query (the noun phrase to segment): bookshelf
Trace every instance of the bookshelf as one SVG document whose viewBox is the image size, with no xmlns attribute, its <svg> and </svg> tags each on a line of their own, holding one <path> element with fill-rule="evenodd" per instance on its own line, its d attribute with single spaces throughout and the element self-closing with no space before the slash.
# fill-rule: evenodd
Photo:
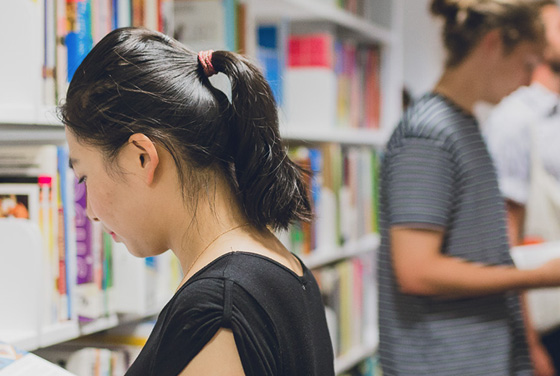
<svg viewBox="0 0 560 376">
<path fill-rule="evenodd" d="M 369 344 L 365 344 L 362 346 L 351 349 L 348 353 L 340 357 L 335 360 L 335 372 L 337 375 L 341 374 L 350 370 L 358 363 L 362 360 L 368 357 L 377 352 L 378 345 L 377 341 L 373 341 L 373 343 Z M 377 336 L 377 333 L 374 334 Z"/>
<path fill-rule="evenodd" d="M 379 45 L 381 52 L 381 89 L 383 96 L 379 135 L 367 135 L 365 140 L 358 143 L 379 147 L 388 136 L 389 132 L 397 123 L 401 113 L 401 90 L 403 86 L 403 48 L 402 37 L 404 10 L 403 0 L 393 0 L 365 1 L 375 5 L 368 10 L 372 20 L 367 20 L 362 17 L 337 7 L 334 1 L 318 0 L 246 0 L 248 20 L 246 24 L 248 45 L 247 52 L 251 55 L 255 54 L 254 45 L 256 44 L 255 25 L 260 24 L 284 22 L 318 22 L 335 26 L 341 34 L 360 43 Z M 338 140 L 359 139 L 360 134 L 354 134 L 355 138 L 351 136 L 354 132 L 346 130 L 336 134 L 327 134 L 326 139 L 304 132 L 299 135 L 300 124 L 292 124 L 281 117 L 281 124 L 287 134 L 288 138 L 298 138 L 329 142 L 331 137 Z M 307 128 L 315 128 L 308 124 Z"/>
<path fill-rule="evenodd" d="M 308 21 L 323 20 L 341 26 L 350 31 L 357 37 L 363 40 L 378 42 L 389 44 L 396 42 L 396 34 L 391 30 L 367 21 L 362 18 L 336 7 L 333 3 L 317 0 L 251 0 L 250 4 L 255 7 L 254 11 L 259 21 L 272 20 L 280 18 L 285 18 L 295 21 Z"/>
<path fill-rule="evenodd" d="M 375 45 L 379 50 L 379 83 L 382 99 L 378 126 L 374 128 L 327 127 L 323 124 L 304 124 L 291 121 L 281 108 L 281 134 L 290 144 L 320 145 L 334 143 L 347 147 L 360 147 L 380 151 L 386 142 L 401 113 L 402 65 L 402 38 L 403 0 L 365 0 L 375 5 L 372 18 L 368 20 L 336 6 L 335 1 L 321 0 L 240 0 L 244 7 L 244 46 L 246 54 L 257 57 L 258 26 L 265 24 L 294 24 L 317 23 L 334 27 L 336 32 L 360 45 Z M 5 145 L 65 145 L 64 130 L 57 118 L 55 106 L 44 104 L 34 96 L 29 103 L 14 104 L 5 93 L 0 98 L 0 148 Z M 139 308 L 134 315 L 113 313 L 88 323 L 80 323 L 76 320 L 54 325 L 40 331 L 38 329 L 9 331 L 0 329 L 0 333 L 5 339 L 26 350 L 32 350 L 66 342 L 73 339 L 157 314 L 159 306 L 145 309 Z M 374 233 L 369 233 L 341 244 L 317 248 L 310 254 L 301 257 L 310 269 L 318 270 L 349 260 L 362 257 L 373 258 L 379 245 L 379 236 Z M 347 372 L 362 360 L 375 354 L 377 350 L 377 332 L 373 330 L 366 335 L 369 340 L 352 348 L 336 359 L 336 374 Z M 33 30 L 43 30 L 42 15 L 32 3 L 44 4 L 44 0 L 24 0 L 25 7 L 33 10 L 29 22 L 38 22 Z M 26 80 L 27 86 L 18 91 L 18 95 L 26 91 L 42 92 L 44 87 L 38 72 L 32 80 Z M 33 60 L 22 69 L 35 65 L 41 65 L 42 53 L 34 53 Z M 13 67 L 0 65 L 5 73 Z M 4 29 L 0 24 L 0 31 L 9 36 L 9 31 Z M 23 76 L 24 71 L 18 70 L 14 74 Z M 0 49 L 7 43 L 0 39 Z M 223 41 L 226 48 L 231 41 Z M 172 25 L 181 20 L 171 20 Z M 37 36 L 32 38 L 36 44 Z M 234 0 L 223 0 L 228 3 Z"/>
<path fill-rule="evenodd" d="M 309 269 L 316 269 L 347 259 L 359 256 L 366 255 L 373 257 L 379 245 L 379 238 L 378 234 L 369 234 L 356 241 L 351 241 L 346 243 L 340 247 L 333 247 L 329 249 L 315 249 L 311 255 L 302 256 L 302 260 Z"/>
<path fill-rule="evenodd" d="M 318 143 L 338 143 L 348 145 L 353 145 L 370 146 L 374 148 L 382 148 L 388 140 L 391 131 L 383 129 L 376 131 L 353 129 L 335 129 L 318 132 L 313 129 L 307 129 L 285 126 L 281 126 L 281 133 L 283 138 L 288 141 L 295 142 Z"/>
</svg>

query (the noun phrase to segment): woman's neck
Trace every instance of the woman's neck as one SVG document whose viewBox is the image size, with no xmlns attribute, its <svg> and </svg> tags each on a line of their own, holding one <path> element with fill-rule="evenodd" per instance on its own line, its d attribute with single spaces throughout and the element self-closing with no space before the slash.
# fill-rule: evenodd
<svg viewBox="0 0 560 376">
<path fill-rule="evenodd" d="M 168 215 L 169 218 L 174 218 L 173 228 L 170 232 L 170 247 L 178 258 L 184 271 L 188 270 L 192 264 L 203 252 L 207 253 L 210 247 L 215 246 L 221 240 L 249 230 L 248 221 L 234 193 L 225 179 L 217 173 L 210 180 L 212 185 L 206 189 L 202 189 L 195 202 L 194 209 L 192 204 L 182 205 L 173 209 L 173 215 Z"/>
<path fill-rule="evenodd" d="M 488 71 L 477 54 L 472 54 L 468 58 L 457 66 L 446 68 L 435 87 L 434 92 L 438 93 L 448 98 L 467 113 L 474 114 L 474 107 L 477 102 L 484 99 L 488 89 L 487 84 L 491 77 L 487 77 Z"/>
</svg>

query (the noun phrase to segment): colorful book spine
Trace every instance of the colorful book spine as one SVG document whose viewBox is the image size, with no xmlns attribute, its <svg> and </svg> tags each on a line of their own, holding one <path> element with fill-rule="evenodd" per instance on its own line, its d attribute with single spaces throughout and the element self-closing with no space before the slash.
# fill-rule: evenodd
<svg viewBox="0 0 560 376">
<path fill-rule="evenodd" d="M 76 70 L 93 46 L 93 40 L 91 26 L 91 4 L 90 0 L 67 0 L 68 8 L 67 6 L 68 33 L 65 40 L 68 52 L 68 79 L 70 82 Z"/>
<path fill-rule="evenodd" d="M 289 157 L 310 173 L 305 180 L 311 202 L 314 218 L 311 224 L 296 223 L 290 230 L 290 249 L 296 253 L 333 252 L 342 245 L 358 241 L 368 235 L 377 232 L 377 205 L 378 170 L 376 153 L 368 147 L 342 147 L 338 144 L 325 144 L 318 148 L 309 148 L 302 146 L 290 149 Z"/>
</svg>

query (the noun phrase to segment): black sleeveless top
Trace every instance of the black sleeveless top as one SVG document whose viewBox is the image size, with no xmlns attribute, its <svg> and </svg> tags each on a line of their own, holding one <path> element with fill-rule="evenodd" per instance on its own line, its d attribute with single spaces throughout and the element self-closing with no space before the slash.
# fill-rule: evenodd
<svg viewBox="0 0 560 376">
<path fill-rule="evenodd" d="M 245 374 L 249 376 L 282 375 L 291 376 L 334 375 L 333 350 L 326 323 L 325 313 L 318 286 L 312 274 L 302 263 L 303 273 L 301 277 L 280 263 L 261 255 L 244 252 L 232 252 L 218 258 L 199 271 L 182 286 L 163 309 L 145 346 L 126 374 L 130 376 L 144 375 L 177 376 L 221 328 L 227 328 L 232 330 Z"/>
</svg>

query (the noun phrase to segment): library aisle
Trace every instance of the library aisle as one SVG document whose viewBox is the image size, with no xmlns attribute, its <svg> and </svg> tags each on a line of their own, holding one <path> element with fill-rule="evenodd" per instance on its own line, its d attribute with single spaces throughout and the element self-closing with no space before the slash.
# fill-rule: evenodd
<svg viewBox="0 0 560 376">
<path fill-rule="evenodd" d="M 5 57 L 0 64 L 0 207 L 20 208 L 19 214 L 0 211 L 0 284 L 6 288 L 0 290 L 0 347 L 4 342 L 66 368 L 73 374 L 88 376 L 95 367 L 109 375 L 122 375 L 146 340 L 157 314 L 172 296 L 182 277 L 180 265 L 171 252 L 146 259 L 137 259 L 85 216 L 85 195 L 69 168 L 64 129 L 57 115 L 57 104 L 63 103 L 70 78 L 83 58 L 104 35 L 120 26 L 142 26 L 169 34 L 194 50 L 225 49 L 246 54 L 261 67 L 278 103 L 281 132 L 291 158 L 310 172 L 307 182 L 314 215 L 313 223 L 295 223 L 288 231 L 277 234 L 284 244 L 311 269 L 320 285 L 336 357 L 336 375 L 381 375 L 377 359 L 376 254 L 379 243 L 377 216 L 378 164 L 381 151 L 401 113 L 403 79 L 402 36 L 403 0 L 19 0 L 0 3 L 0 50 Z M 218 75 L 210 81 L 227 94 L 229 82 Z M 0 355 L 0 373 L 5 364 Z"/>
</svg>

